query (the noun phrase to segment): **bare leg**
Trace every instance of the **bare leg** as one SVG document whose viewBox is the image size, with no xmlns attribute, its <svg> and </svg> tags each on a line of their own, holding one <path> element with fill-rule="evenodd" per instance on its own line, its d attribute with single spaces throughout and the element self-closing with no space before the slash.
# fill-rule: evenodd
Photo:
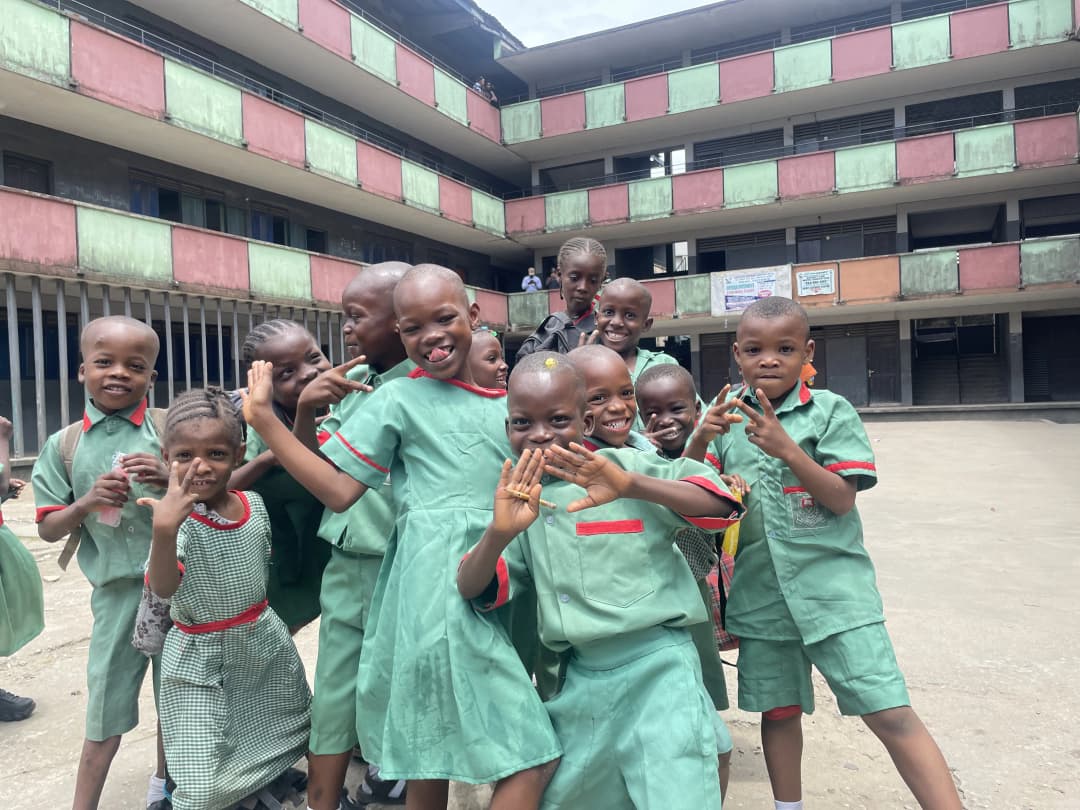
<svg viewBox="0 0 1080 810">
<path fill-rule="evenodd" d="M 801 761 L 803 742 L 801 722 L 801 713 L 784 719 L 772 720 L 762 717 L 761 730 L 762 746 L 774 798 L 776 801 L 796 802 L 801 800 Z"/>
<path fill-rule="evenodd" d="M 448 802 L 449 783 L 445 780 L 409 780 L 407 784 L 406 797 L 406 810 L 446 810 Z"/>
<path fill-rule="evenodd" d="M 85 740 L 78 768 L 75 793 L 72 806 L 73 810 L 97 810 L 104 784 L 112 761 L 119 747 L 121 738 L 118 734 L 103 741 Z"/>
<path fill-rule="evenodd" d="M 489 810 L 537 810 L 544 791 L 556 769 L 560 760 L 555 760 L 511 775 L 496 783 Z"/>
<path fill-rule="evenodd" d="M 898 771 L 922 808 L 930 810 L 961 810 L 962 806 L 954 783 L 943 755 L 927 729 L 911 707 L 903 706 L 862 716 L 864 721 L 886 747 Z"/>
<path fill-rule="evenodd" d="M 313 810 L 337 810 L 352 754 L 351 749 L 339 754 L 319 755 L 308 753 L 308 773 L 307 804 Z"/>
<path fill-rule="evenodd" d="M 726 799 L 728 786 L 730 778 L 731 751 L 719 755 L 718 762 L 718 771 L 721 793 L 722 804 Z"/>
</svg>

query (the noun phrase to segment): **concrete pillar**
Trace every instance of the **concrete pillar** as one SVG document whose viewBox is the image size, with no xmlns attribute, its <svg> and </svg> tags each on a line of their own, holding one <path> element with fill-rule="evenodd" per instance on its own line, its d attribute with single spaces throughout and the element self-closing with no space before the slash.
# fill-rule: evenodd
<svg viewBox="0 0 1080 810">
<path fill-rule="evenodd" d="M 681 61 L 683 67 L 687 67 L 691 66 L 692 62 L 692 51 L 689 49 L 684 49 L 681 53 Z"/>
<path fill-rule="evenodd" d="M 1011 85 L 1004 87 L 1002 91 L 1003 99 L 1003 109 L 1006 111 L 1012 111 L 1016 109 L 1015 98 L 1015 87 Z M 1011 120 L 1013 116 L 1006 116 L 1006 120 Z"/>
<path fill-rule="evenodd" d="M 792 226 L 785 228 L 785 240 L 787 261 L 793 264 L 797 262 L 797 251 L 796 228 Z"/>
<path fill-rule="evenodd" d="M 1015 310 L 1007 313 L 1008 329 L 1008 357 L 1009 379 L 1009 401 L 1013 403 L 1021 403 L 1025 401 L 1023 336 L 1023 317 L 1021 311 Z"/>
<path fill-rule="evenodd" d="M 899 104 L 894 107 L 894 137 L 902 137 L 906 128 L 906 108 L 904 104 Z"/>
<path fill-rule="evenodd" d="M 781 45 L 791 44 L 791 28 L 788 26 L 781 29 Z"/>
<path fill-rule="evenodd" d="M 1021 240 L 1021 223 L 1019 199 L 1014 196 L 1006 197 L 1006 215 L 1005 240 L 1011 242 Z"/>
<path fill-rule="evenodd" d="M 534 99 L 538 98 L 537 87 L 535 82 L 530 81 L 528 84 L 528 99 Z"/>
<path fill-rule="evenodd" d="M 540 170 L 535 165 L 531 167 L 531 185 L 535 188 L 540 186 Z"/>
<path fill-rule="evenodd" d="M 687 256 L 688 274 L 696 274 L 698 271 L 697 246 L 697 238 L 687 238 L 687 247 L 688 251 Z"/>
<path fill-rule="evenodd" d="M 901 405 L 910 407 L 913 403 L 912 370 L 913 354 L 912 355 L 911 319 L 901 318 L 899 322 L 899 353 L 900 385 Z"/>
<path fill-rule="evenodd" d="M 891 13 L 891 23 L 897 23 L 902 21 L 902 4 L 901 0 L 893 0 L 890 7 Z"/>
<path fill-rule="evenodd" d="M 601 84 L 608 84 L 612 82 L 612 72 L 610 66 L 604 66 L 601 71 Z"/>
<path fill-rule="evenodd" d="M 614 155 L 605 155 L 603 159 L 603 171 L 605 176 L 610 176 L 614 174 Z"/>
<path fill-rule="evenodd" d="M 784 147 L 793 147 L 795 142 L 794 137 L 794 126 L 790 119 L 784 123 L 783 130 Z"/>
<path fill-rule="evenodd" d="M 910 238 L 908 228 L 908 216 L 906 211 L 898 210 L 896 228 L 897 232 L 896 245 L 896 253 L 905 253 L 910 251 Z"/>
<path fill-rule="evenodd" d="M 691 372 L 697 389 L 701 392 L 702 386 L 701 342 L 699 333 L 690 335 L 691 363 Z"/>
</svg>

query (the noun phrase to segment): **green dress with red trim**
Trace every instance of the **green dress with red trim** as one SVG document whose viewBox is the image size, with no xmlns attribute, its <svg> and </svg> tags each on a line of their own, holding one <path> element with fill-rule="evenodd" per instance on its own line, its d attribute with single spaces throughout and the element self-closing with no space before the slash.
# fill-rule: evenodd
<svg viewBox="0 0 1080 810">
<path fill-rule="evenodd" d="M 44 623 L 42 583 L 36 562 L 32 555 L 4 522 L 2 511 L 0 511 L 0 656 L 10 656 L 42 632 Z M 5 466 L 0 463 L 0 474 Z"/>
<path fill-rule="evenodd" d="M 378 388 L 321 448 L 338 468 L 373 489 L 381 486 L 389 471 L 397 510 L 395 525 L 378 577 L 358 672 L 357 721 L 361 747 L 368 761 L 378 762 L 384 778 L 445 779 L 485 784 L 556 758 L 562 752 L 542 704 L 498 617 L 478 615 L 456 590 L 456 571 L 463 554 L 478 541 L 491 521 L 494 495 L 503 461 L 511 455 L 505 432 L 505 391 L 479 388 L 453 380 L 440 382 L 418 369 L 407 378 L 393 380 Z"/>
</svg>

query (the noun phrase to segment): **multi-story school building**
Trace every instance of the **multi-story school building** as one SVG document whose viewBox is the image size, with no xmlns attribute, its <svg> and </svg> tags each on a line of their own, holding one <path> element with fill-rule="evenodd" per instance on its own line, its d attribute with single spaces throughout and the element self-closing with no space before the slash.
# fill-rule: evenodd
<svg viewBox="0 0 1080 810">
<path fill-rule="evenodd" d="M 733 376 L 730 347 L 740 305 L 761 294 L 791 294 L 811 311 L 819 382 L 863 406 L 1080 401 L 1080 0 L 735 0 L 530 49 L 469 0 L 0 0 L 0 283 L 6 352 L 0 352 L 0 413 L 16 418 L 16 456 L 32 456 L 46 436 L 81 412 L 77 336 L 81 323 L 103 313 L 129 313 L 152 322 L 163 337 L 157 404 L 192 384 L 239 385 L 239 344 L 253 322 L 280 315 L 305 321 L 335 361 L 342 359 L 338 294 L 362 263 L 394 259 L 445 264 L 461 272 L 484 319 L 515 343 L 559 304 L 557 293 L 516 293 L 527 265 L 549 271 L 562 240 L 586 232 L 608 246 L 610 274 L 647 280 L 653 295 L 654 337 L 692 369 L 709 397 Z M 494 84 L 501 107 L 472 88 L 482 75 Z"/>
</svg>

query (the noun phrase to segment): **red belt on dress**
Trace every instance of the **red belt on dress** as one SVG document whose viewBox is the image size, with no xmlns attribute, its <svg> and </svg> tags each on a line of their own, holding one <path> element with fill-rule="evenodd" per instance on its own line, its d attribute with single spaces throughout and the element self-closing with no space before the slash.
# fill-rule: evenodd
<svg viewBox="0 0 1080 810">
<path fill-rule="evenodd" d="M 175 627 L 182 632 L 190 634 L 203 634 L 220 631 L 254 622 L 258 618 L 268 605 L 268 601 L 264 599 L 260 602 L 253 605 L 241 613 L 223 620 L 211 622 L 187 625 L 174 621 Z"/>
</svg>

